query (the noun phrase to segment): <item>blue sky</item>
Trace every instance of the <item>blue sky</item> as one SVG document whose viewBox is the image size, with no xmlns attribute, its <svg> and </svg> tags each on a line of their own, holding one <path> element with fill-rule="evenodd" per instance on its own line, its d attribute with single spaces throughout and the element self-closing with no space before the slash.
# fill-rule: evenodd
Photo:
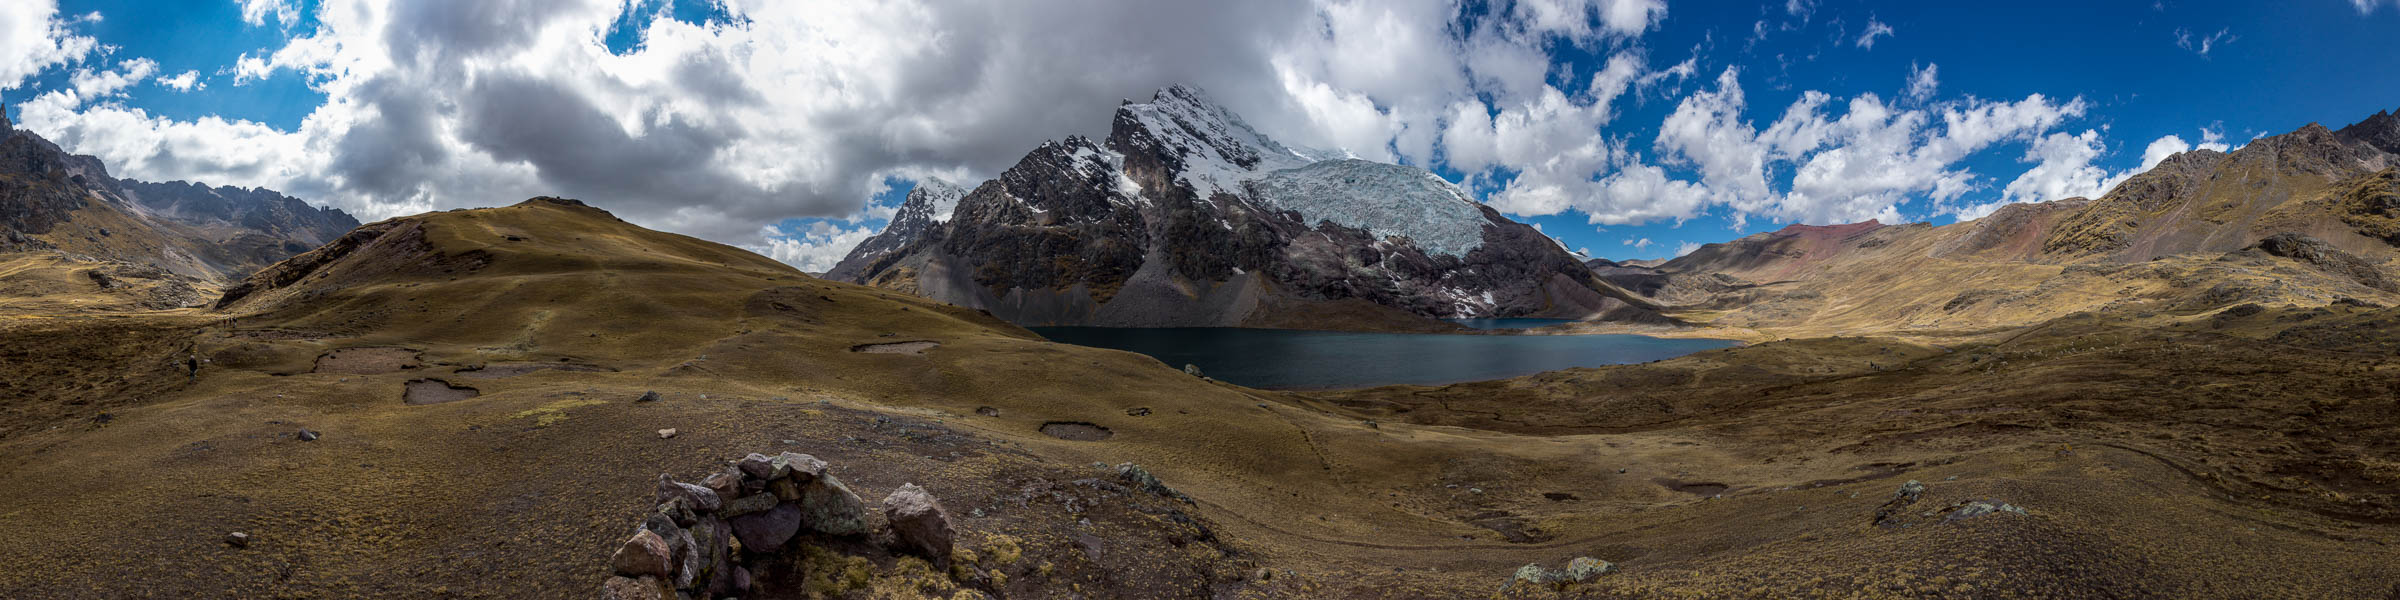
<svg viewBox="0 0 2400 600">
<path fill-rule="evenodd" d="M 916 177 L 989 178 L 1044 139 L 1105 133 L 1114 103 L 1175 82 L 1200 85 L 1277 139 L 1430 168 L 1573 247 L 1607 258 L 1653 258 L 1798 221 L 1819 223 L 1879 217 L 1944 224 L 2006 202 L 2095 193 L 2168 150 L 2215 144 L 2234 146 L 2318 120 L 2334 128 L 2400 104 L 2400 1 L 2180 2 L 1687 2 L 1672 0 L 1229 0 L 1221 2 L 1029 0 L 1006 7 L 939 0 L 908 11 L 878 2 L 619 0 L 495 3 L 459 0 L 25 0 L 0 9 L 0 48 L 26 58 L 0 60 L 0 94 L 19 123 L 131 176 L 274 188 L 373 218 L 441 208 L 505 204 L 539 193 L 577 195 L 645 224 L 736 244 L 817 269 L 875 230 Z M 1988 118 L 1974 130 L 1949 124 L 1956 117 Z"/>
</svg>

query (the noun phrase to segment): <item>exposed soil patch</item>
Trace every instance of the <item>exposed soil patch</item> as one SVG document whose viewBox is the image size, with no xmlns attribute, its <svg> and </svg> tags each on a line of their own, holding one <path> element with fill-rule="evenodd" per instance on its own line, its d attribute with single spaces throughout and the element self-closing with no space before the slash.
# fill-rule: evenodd
<svg viewBox="0 0 2400 600">
<path fill-rule="evenodd" d="M 1731 487 L 1723 483 L 1703 482 L 1686 483 L 1671 479 L 1660 478 L 1653 481 L 1670 490 L 1698 495 L 1704 497 L 1713 497 L 1728 491 Z"/>
<path fill-rule="evenodd" d="M 912 341 L 857 345 L 850 348 L 851 352 L 875 354 L 897 354 L 920 355 L 928 350 L 940 346 L 938 341 Z"/>
<path fill-rule="evenodd" d="M 1075 441 L 1101 441 L 1113 437 L 1113 432 L 1106 428 L 1094 424 L 1081 422 L 1047 422 L 1040 427 L 1040 431 L 1045 434 L 1056 438 Z"/>
<path fill-rule="evenodd" d="M 606 372 L 612 370 L 597 366 L 569 363 L 509 363 L 459 369 L 456 374 L 464 377 L 478 379 L 494 379 L 512 377 L 545 370 L 552 370 L 576 372 Z"/>
<path fill-rule="evenodd" d="M 316 358 L 312 373 L 355 374 L 365 375 L 391 373 L 420 367 L 419 351 L 407 348 L 389 347 L 339 348 Z"/>
<path fill-rule="evenodd" d="M 476 388 L 460 386 L 438 379 L 420 379 L 407 382 L 404 390 L 403 399 L 406 404 L 415 405 L 437 404 L 469 399 L 477 396 L 481 393 Z"/>
</svg>

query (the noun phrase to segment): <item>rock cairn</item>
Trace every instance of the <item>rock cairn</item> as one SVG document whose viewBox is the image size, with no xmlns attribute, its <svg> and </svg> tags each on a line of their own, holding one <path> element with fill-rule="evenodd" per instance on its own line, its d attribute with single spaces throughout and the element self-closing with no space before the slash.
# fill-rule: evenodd
<svg viewBox="0 0 2400 600">
<path fill-rule="evenodd" d="M 830 472 L 828 463 L 807 454 L 787 452 L 772 456 L 753 453 L 702 479 L 698 484 L 679 482 L 664 473 L 657 478 L 655 507 L 608 561 L 612 574 L 603 584 L 601 598 L 615 600 L 739 597 L 753 594 L 752 566 L 773 563 L 780 553 L 798 551 L 795 541 L 804 533 L 839 538 L 863 538 L 871 532 L 867 505 L 857 493 Z M 930 493 L 912 483 L 893 491 L 881 504 L 889 534 L 874 539 L 894 552 L 918 555 L 940 564 L 948 560 L 956 534 L 947 513 Z"/>
</svg>

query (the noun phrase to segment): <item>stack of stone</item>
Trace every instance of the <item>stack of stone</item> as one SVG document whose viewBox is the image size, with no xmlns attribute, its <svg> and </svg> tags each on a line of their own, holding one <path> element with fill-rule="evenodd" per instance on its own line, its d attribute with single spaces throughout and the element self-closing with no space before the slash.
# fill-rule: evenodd
<svg viewBox="0 0 2400 600">
<path fill-rule="evenodd" d="M 753 453 L 695 484 L 678 482 L 664 473 L 658 478 L 655 509 L 610 560 L 613 574 L 603 586 L 604 599 L 714 598 L 744 595 L 752 589 L 751 571 L 744 565 L 797 547 L 792 542 L 803 534 L 833 537 L 859 537 L 870 533 L 867 509 L 861 497 L 828 471 L 827 463 L 810 455 L 787 452 L 772 457 Z M 930 494 L 914 484 L 906 484 L 883 500 L 889 536 L 881 540 L 896 551 L 920 555 L 939 563 L 947 562 L 955 535 L 946 512 Z"/>
</svg>

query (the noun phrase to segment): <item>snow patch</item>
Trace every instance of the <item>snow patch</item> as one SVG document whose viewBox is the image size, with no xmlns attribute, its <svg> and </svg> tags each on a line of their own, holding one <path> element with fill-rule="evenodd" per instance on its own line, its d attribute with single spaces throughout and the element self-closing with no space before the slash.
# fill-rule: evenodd
<svg viewBox="0 0 2400 600">
<path fill-rule="evenodd" d="M 1266 206 L 1298 212 L 1307 226 L 1329 221 L 1345 227 L 1370 231 L 1375 237 L 1405 236 L 1428 253 L 1463 257 L 1483 244 L 1483 231 L 1490 222 L 1465 192 L 1423 169 L 1352 159 L 1327 160 L 1303 167 L 1276 171 L 1249 184 L 1253 199 Z"/>
</svg>

